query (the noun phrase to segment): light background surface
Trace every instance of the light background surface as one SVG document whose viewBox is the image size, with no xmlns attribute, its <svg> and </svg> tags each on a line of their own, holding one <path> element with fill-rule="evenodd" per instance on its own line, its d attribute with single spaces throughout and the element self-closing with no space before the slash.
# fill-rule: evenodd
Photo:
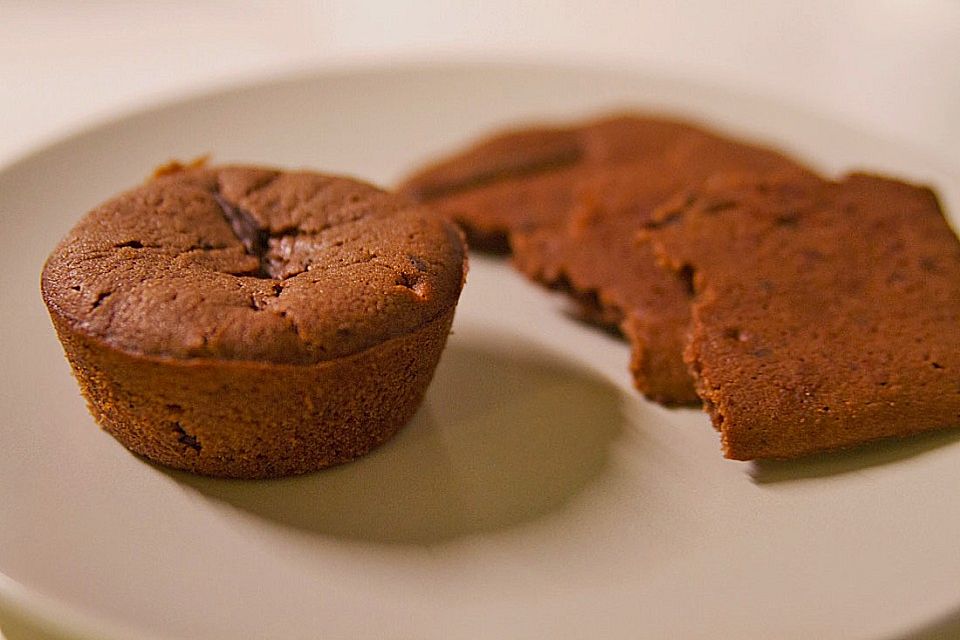
<svg viewBox="0 0 960 640">
<path fill-rule="evenodd" d="M 170 0 L 158 2 L 4 0 L 0 2 L 0 164 L 34 146 L 111 114 L 190 91 L 294 69 L 304 69 L 356 60 L 483 58 L 558 59 L 633 66 L 644 71 L 709 82 L 788 101 L 918 147 L 960 166 L 960 3 L 955 0 L 729 0 L 724 2 L 652 0 L 559 1 L 511 0 L 480 2 L 396 2 L 388 0 L 249 2 Z"/>
</svg>

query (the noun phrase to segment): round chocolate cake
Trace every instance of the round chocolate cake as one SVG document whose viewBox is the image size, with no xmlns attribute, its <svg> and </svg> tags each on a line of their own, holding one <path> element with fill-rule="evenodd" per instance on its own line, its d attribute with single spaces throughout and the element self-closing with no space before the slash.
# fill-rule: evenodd
<svg viewBox="0 0 960 640">
<path fill-rule="evenodd" d="M 109 200 L 85 216 L 51 254 L 42 273 L 42 294 L 70 364 L 97 421 L 130 450 L 165 465 L 214 476 L 257 478 L 304 473 L 354 459 L 386 440 L 411 418 L 421 402 L 447 338 L 466 272 L 465 246 L 457 227 L 427 209 L 359 181 L 307 172 L 287 172 L 253 167 L 173 168 L 140 187 Z"/>
</svg>

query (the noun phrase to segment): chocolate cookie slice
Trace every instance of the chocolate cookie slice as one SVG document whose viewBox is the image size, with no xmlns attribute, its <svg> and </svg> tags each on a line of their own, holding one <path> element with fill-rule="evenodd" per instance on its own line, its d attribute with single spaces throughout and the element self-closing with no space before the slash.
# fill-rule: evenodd
<svg viewBox="0 0 960 640">
<path fill-rule="evenodd" d="M 552 223 L 570 208 L 575 178 L 600 166 L 659 156 L 678 139 L 702 133 L 697 127 L 683 122 L 657 117 L 634 115 L 615 115 L 567 127 L 533 127 L 508 131 L 480 141 L 468 149 L 420 170 L 401 184 L 398 190 L 414 199 L 430 203 L 465 229 L 472 247 L 491 251 L 507 251 L 510 232 Z"/>
<path fill-rule="evenodd" d="M 108 201 L 85 216 L 53 252 L 42 271 L 42 294 L 67 356 L 96 420 L 129 449 L 159 463 L 204 474 L 248 478 L 301 474 L 355 458 L 387 439 L 409 420 L 420 403 L 446 340 L 465 275 L 465 247 L 457 228 L 433 212 L 360 182 L 320 174 L 245 167 L 178 170 Z"/>
<path fill-rule="evenodd" d="M 802 175 L 810 173 L 794 161 L 773 150 L 712 135 L 697 135 L 680 138 L 655 157 L 605 168 L 579 178 L 572 189 L 571 206 L 566 214 L 532 228 L 514 231 L 511 236 L 514 266 L 531 278 L 547 286 L 569 291 L 580 304 L 582 314 L 593 322 L 619 328 L 632 344 L 631 368 L 637 388 L 649 398 L 667 404 L 694 404 L 699 402 L 682 354 L 689 322 L 689 284 L 657 267 L 649 246 L 636 246 L 635 233 L 650 220 L 654 209 L 679 191 L 697 185 L 718 170 L 789 171 Z"/>
<path fill-rule="evenodd" d="M 656 212 L 654 226 L 641 234 L 672 272 L 690 274 L 694 290 L 692 335 L 685 356 L 696 378 L 697 390 L 722 437 L 724 455 L 732 459 L 790 458 L 819 451 L 853 446 L 868 441 L 960 425 L 960 247 L 931 190 L 876 176 L 852 175 L 840 182 L 784 180 L 741 177 L 722 178 Z"/>
</svg>

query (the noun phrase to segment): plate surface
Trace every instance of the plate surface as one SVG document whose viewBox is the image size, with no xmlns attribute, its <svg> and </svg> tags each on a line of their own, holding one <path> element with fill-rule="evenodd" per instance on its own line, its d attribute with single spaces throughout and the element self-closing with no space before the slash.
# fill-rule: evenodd
<svg viewBox="0 0 960 640">
<path fill-rule="evenodd" d="M 38 295 L 40 265 L 59 238 L 94 204 L 142 180 L 160 162 L 212 152 L 216 160 L 313 167 L 390 184 L 416 164 L 494 126 L 526 120 L 573 117 L 621 107 L 670 110 L 785 148 L 830 173 L 866 167 L 936 184 L 948 210 L 960 213 L 960 183 L 954 169 L 938 167 L 911 151 L 788 107 L 715 89 L 621 71 L 533 66 L 465 65 L 353 70 L 281 79 L 186 100 L 110 122 L 38 152 L 0 172 L 3 367 L 0 373 L 0 602 L 8 612 L 76 634 L 110 638 L 296 638 L 657 637 L 719 638 L 814 637 L 873 638 L 955 629 L 960 612 L 960 433 L 947 433 L 792 463 L 750 464 L 722 460 L 717 435 L 699 411 L 670 411 L 644 401 L 631 389 L 626 344 L 568 319 L 561 300 L 528 283 L 500 261 L 475 256 L 450 341 L 424 406 L 398 438 L 356 463 L 306 477 L 255 483 L 208 480 L 163 470 L 132 456 L 95 426 L 85 409 Z"/>
</svg>

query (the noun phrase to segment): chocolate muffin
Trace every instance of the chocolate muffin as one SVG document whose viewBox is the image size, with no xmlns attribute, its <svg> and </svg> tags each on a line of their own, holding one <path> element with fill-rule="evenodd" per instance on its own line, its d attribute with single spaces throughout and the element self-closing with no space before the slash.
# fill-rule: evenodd
<svg viewBox="0 0 960 640">
<path fill-rule="evenodd" d="M 640 240 L 650 243 L 663 265 L 677 273 L 687 273 L 695 293 L 692 305 L 692 334 L 684 356 L 696 379 L 697 390 L 721 435 L 724 454 L 733 459 L 790 458 L 819 451 L 848 447 L 876 439 L 960 426 L 960 244 L 943 216 L 935 195 L 928 189 L 880 177 L 854 174 L 839 182 L 739 176 L 719 177 L 659 210 Z"/>
<path fill-rule="evenodd" d="M 49 257 L 42 274 L 41 292 L 69 361 L 96 420 L 126 447 L 158 463 L 206 475 L 257 478 L 304 473 L 357 458 L 390 437 L 410 419 L 421 402 L 447 338 L 466 272 L 465 245 L 458 229 L 432 211 L 359 181 L 313 173 L 246 167 L 198 168 L 171 171 L 96 208 L 80 221 Z"/>
</svg>

